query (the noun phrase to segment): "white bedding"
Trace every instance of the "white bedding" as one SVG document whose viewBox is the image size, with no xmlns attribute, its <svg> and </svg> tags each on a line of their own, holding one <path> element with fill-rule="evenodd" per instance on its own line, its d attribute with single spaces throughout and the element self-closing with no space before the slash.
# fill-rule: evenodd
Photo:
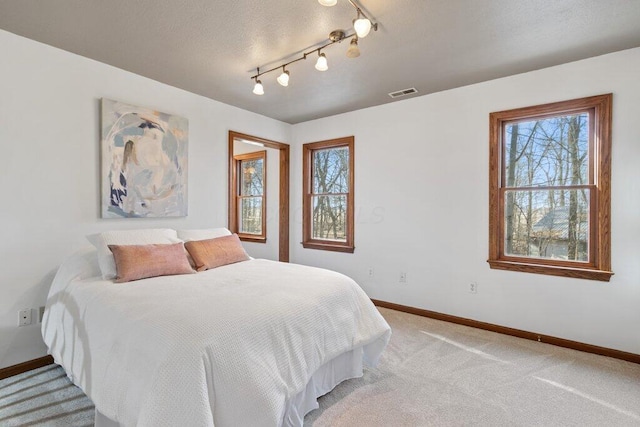
<svg viewBox="0 0 640 427">
<path fill-rule="evenodd" d="M 190 275 L 160 277 L 119 284 L 98 277 L 95 251 L 86 250 L 62 265 L 51 287 L 42 328 L 44 340 L 56 362 L 62 365 L 70 377 L 92 399 L 100 413 L 124 426 L 278 426 L 283 424 L 292 400 L 303 392 L 313 374 L 321 367 L 344 353 L 362 348 L 365 363 L 374 365 L 390 337 L 390 328 L 359 286 L 346 276 L 327 270 L 263 260 L 252 260 Z"/>
</svg>

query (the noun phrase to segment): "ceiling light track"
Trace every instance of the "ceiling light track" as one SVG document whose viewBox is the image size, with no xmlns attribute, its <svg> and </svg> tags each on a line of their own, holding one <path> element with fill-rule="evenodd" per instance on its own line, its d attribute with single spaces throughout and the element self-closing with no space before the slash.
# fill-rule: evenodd
<svg viewBox="0 0 640 427">
<path fill-rule="evenodd" d="M 355 36 L 355 33 L 348 35 L 343 35 L 343 37 L 339 39 L 332 40 L 319 47 L 313 49 L 304 53 L 300 57 L 274 67 L 265 71 L 260 72 L 259 66 L 257 69 L 257 73 L 250 78 L 255 79 L 263 75 L 283 68 L 288 66 L 293 63 L 306 59 L 306 57 L 317 51 L 320 56 L 320 51 L 325 48 L 341 41 L 347 38 Z M 341 30 L 336 30 L 331 33 L 332 34 L 340 32 L 345 33 Z"/>
<path fill-rule="evenodd" d="M 282 69 L 282 72 L 277 79 L 277 82 L 283 86 L 288 86 L 290 74 L 286 67 L 296 62 L 307 59 L 307 56 L 317 52 L 318 58 L 314 68 L 320 71 L 326 71 L 328 67 L 327 59 L 325 54 L 322 50 L 334 44 L 346 39 L 351 38 L 350 45 L 346 53 L 346 57 L 353 58 L 360 56 L 358 44 L 358 40 L 367 36 L 371 29 L 378 31 L 378 22 L 373 23 L 354 0 L 348 0 L 351 5 L 356 9 L 357 16 L 353 21 L 353 27 L 354 31 L 348 34 L 342 30 L 334 30 L 329 35 L 329 41 L 321 46 L 305 52 L 301 56 L 290 61 L 261 72 L 258 66 L 256 74 L 250 77 L 255 82 L 253 93 L 257 95 L 264 95 L 264 88 L 259 77 L 265 74 Z M 328 6 L 332 6 L 336 4 L 338 0 L 318 0 L 321 5 Z"/>
</svg>

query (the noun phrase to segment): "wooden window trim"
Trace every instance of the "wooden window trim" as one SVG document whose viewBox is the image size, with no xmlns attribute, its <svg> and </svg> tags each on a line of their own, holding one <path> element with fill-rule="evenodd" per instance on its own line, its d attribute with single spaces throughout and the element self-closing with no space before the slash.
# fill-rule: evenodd
<svg viewBox="0 0 640 427">
<path fill-rule="evenodd" d="M 304 248 L 350 253 L 355 252 L 354 238 L 354 136 L 303 144 L 303 240 L 302 244 Z M 347 147 L 349 151 L 349 193 L 347 194 L 346 237 L 346 242 L 336 242 L 317 239 L 313 239 L 311 234 L 312 212 L 311 213 L 312 199 L 311 189 L 312 183 L 312 156 L 314 151 L 323 149 L 336 148 Z"/>
<path fill-rule="evenodd" d="M 609 281 L 612 275 L 610 253 L 611 244 L 610 240 L 611 196 L 610 186 L 611 172 L 611 140 L 612 94 L 601 95 L 492 113 L 490 114 L 489 193 L 489 257 L 487 261 L 492 269 L 506 270 L 603 281 Z M 591 162 L 589 173 L 592 177 L 591 204 L 590 212 L 592 221 L 590 240 L 591 259 L 589 263 L 582 263 L 508 256 L 504 254 L 504 225 L 502 172 L 503 129 L 504 123 L 519 120 L 539 118 L 589 110 L 591 121 L 593 139 L 590 143 Z"/>
<path fill-rule="evenodd" d="M 262 150 L 233 156 L 236 173 L 232 176 L 236 179 L 234 184 L 235 192 L 235 211 L 237 216 L 241 212 L 240 205 L 242 197 L 240 193 L 241 177 L 240 179 L 242 161 L 251 160 L 257 160 L 261 159 L 263 162 L 263 184 L 261 216 L 262 222 L 261 226 L 262 234 L 257 234 L 243 233 L 239 231 L 239 220 L 237 220 L 238 230 L 237 234 L 240 240 L 258 243 L 266 243 L 267 239 L 267 225 L 266 221 L 267 203 L 267 154 L 266 150 Z"/>
</svg>

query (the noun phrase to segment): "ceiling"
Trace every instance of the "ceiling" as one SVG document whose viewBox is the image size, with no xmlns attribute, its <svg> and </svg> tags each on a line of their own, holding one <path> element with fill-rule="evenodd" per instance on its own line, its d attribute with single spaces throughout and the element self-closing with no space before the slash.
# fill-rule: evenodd
<svg viewBox="0 0 640 427">
<path fill-rule="evenodd" d="M 616 51 L 640 46 L 640 0 L 359 0 L 361 7 L 379 26 L 379 30 L 360 40 L 361 57 L 346 59 L 347 40 L 325 48 L 330 70 L 321 73 L 314 69 L 316 54 L 288 66 L 291 76 L 289 86 L 285 88 L 276 83 L 277 71 L 261 76 L 265 91 L 263 96 L 254 95 L 252 77 L 259 65 L 263 70 L 275 67 L 327 42 L 328 33 L 335 29 L 349 29 L 356 13 L 347 0 L 339 0 L 335 7 L 322 7 L 317 0 L 55 0 L 0 0 L 0 28 L 203 96 L 290 123 L 295 123 L 395 101 L 387 93 L 413 87 L 422 95 Z"/>
</svg>

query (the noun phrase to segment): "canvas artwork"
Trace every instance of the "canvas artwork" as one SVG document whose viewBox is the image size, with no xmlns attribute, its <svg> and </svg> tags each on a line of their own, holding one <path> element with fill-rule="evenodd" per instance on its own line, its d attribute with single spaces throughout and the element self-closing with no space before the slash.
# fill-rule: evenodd
<svg viewBox="0 0 640 427">
<path fill-rule="evenodd" d="M 140 217 L 178 217 L 187 215 L 187 163 L 188 121 L 184 118 L 103 98 L 102 105 L 102 218 Z"/>
</svg>

